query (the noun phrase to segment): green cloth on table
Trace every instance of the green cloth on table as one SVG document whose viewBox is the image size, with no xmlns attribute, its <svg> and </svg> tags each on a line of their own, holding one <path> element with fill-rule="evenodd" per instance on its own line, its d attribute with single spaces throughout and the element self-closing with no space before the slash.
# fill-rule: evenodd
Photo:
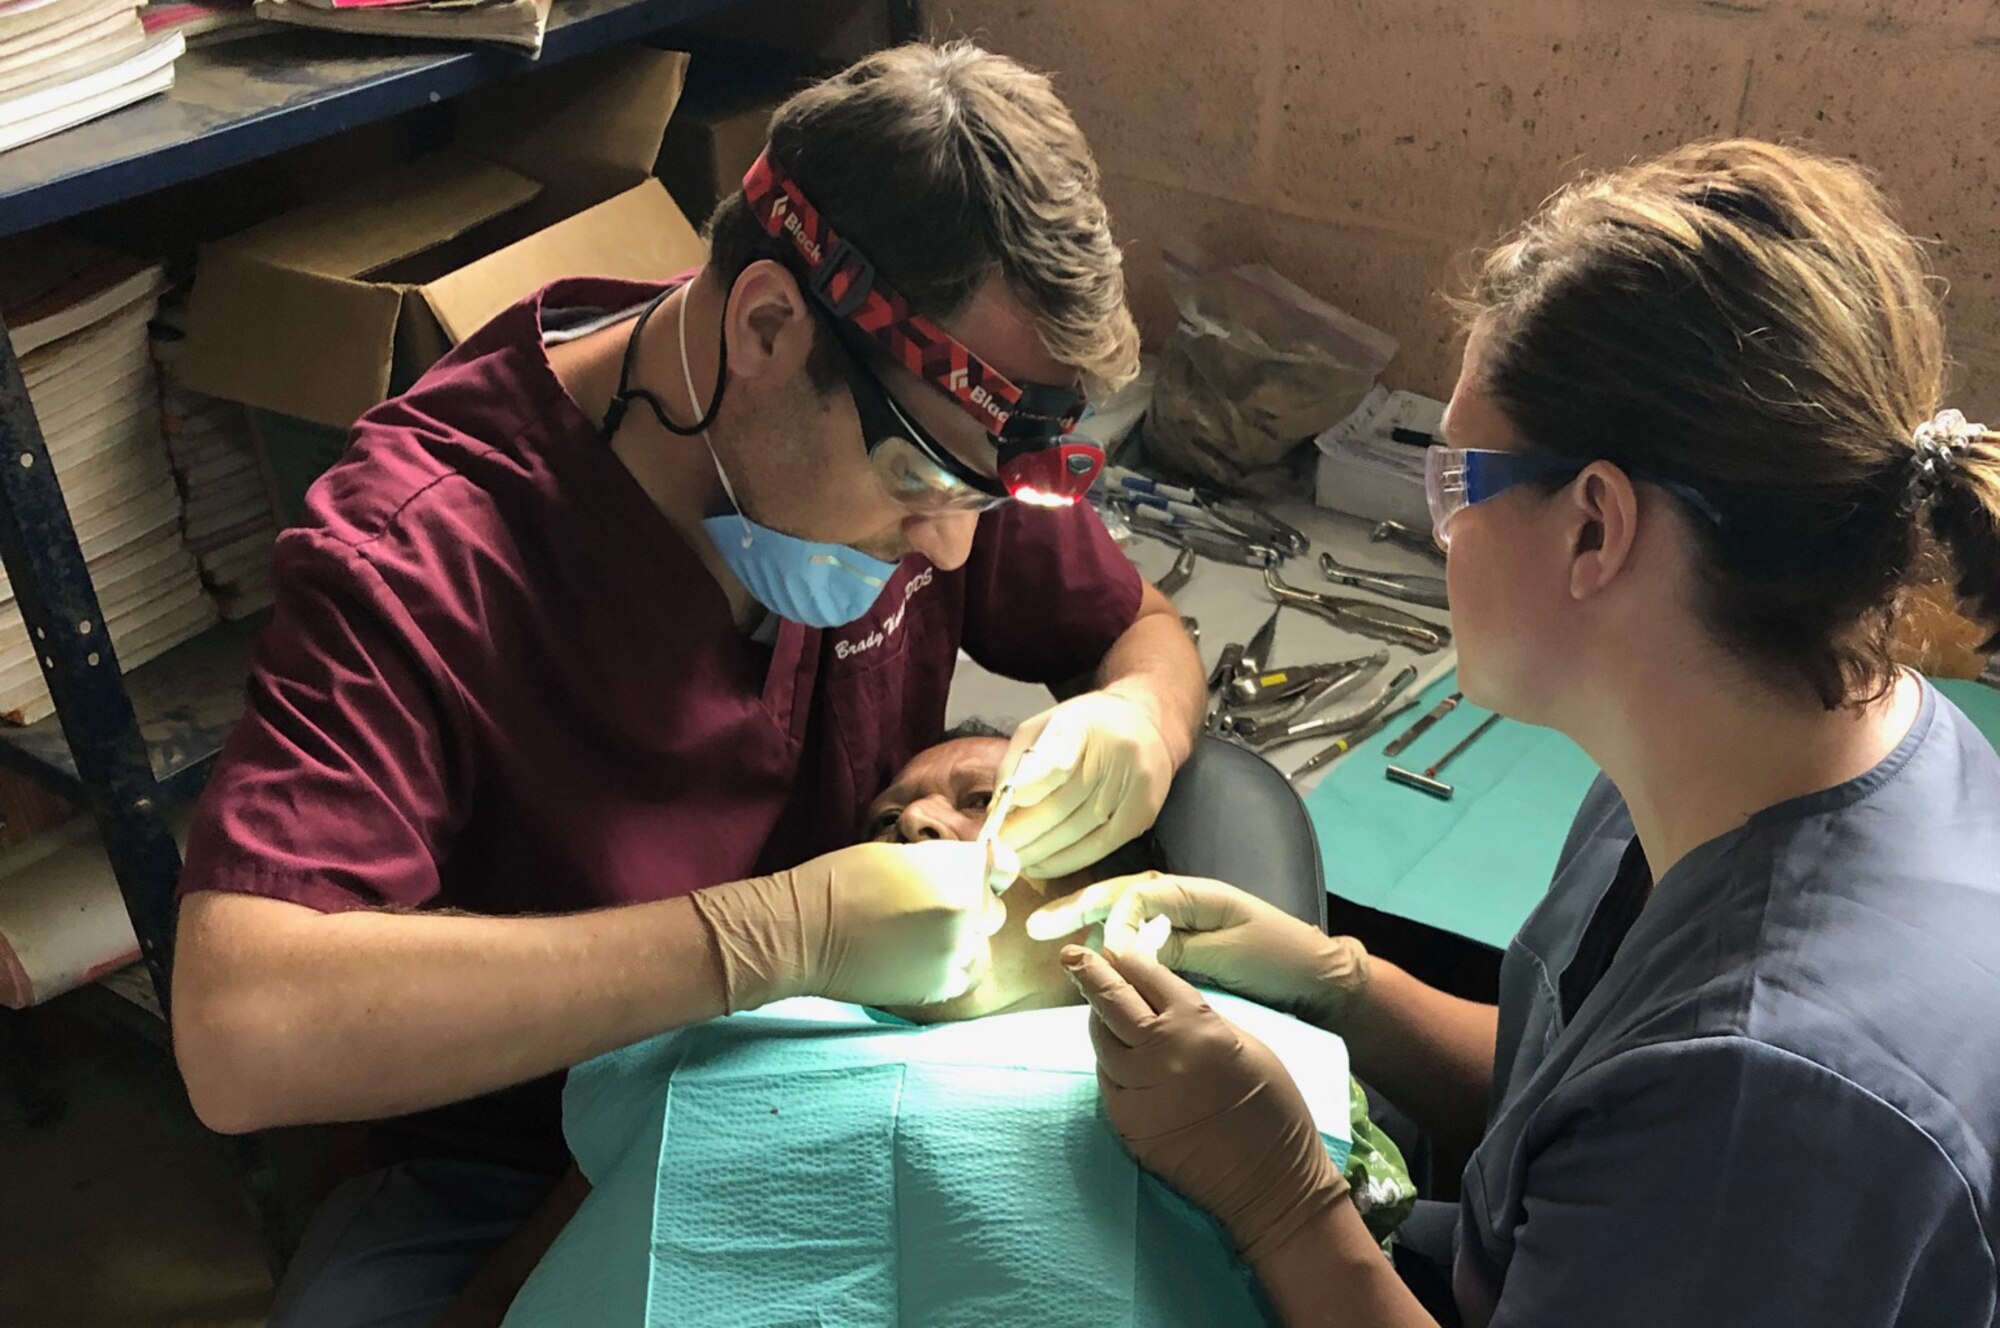
<svg viewBox="0 0 2000 1328">
<path fill-rule="evenodd" d="M 1588 756 L 1560 733 L 1504 719 L 1438 774 L 1456 790 L 1452 800 L 1439 800 L 1384 778 L 1391 763 L 1420 772 L 1474 730 L 1490 714 L 1463 702 L 1392 762 L 1381 750 L 1458 686 L 1455 672 L 1433 685 L 1413 708 L 1338 763 L 1305 801 L 1321 845 L 1327 890 L 1344 899 L 1504 949 L 1543 894 L 1577 808 L 1598 770 Z M 1969 716 L 1979 730 L 2000 747 L 2000 691 L 1970 681 L 1939 681 L 1939 690 Z"/>
<path fill-rule="evenodd" d="M 1437 776 L 1456 788 L 1452 800 L 1440 800 L 1386 779 L 1385 770 L 1393 764 L 1420 772 L 1476 729 L 1490 713 L 1463 702 L 1391 762 L 1381 750 L 1457 687 L 1455 672 L 1435 683 L 1407 713 L 1340 761 L 1305 801 L 1321 845 L 1327 889 L 1345 900 L 1504 948 L 1544 893 L 1576 809 L 1598 771 L 1593 762 L 1563 734 L 1503 719 Z"/>
</svg>

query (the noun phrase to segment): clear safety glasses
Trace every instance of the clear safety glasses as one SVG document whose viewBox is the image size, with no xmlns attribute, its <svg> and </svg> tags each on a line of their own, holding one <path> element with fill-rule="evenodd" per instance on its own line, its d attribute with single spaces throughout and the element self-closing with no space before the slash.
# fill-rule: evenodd
<svg viewBox="0 0 2000 1328">
<path fill-rule="evenodd" d="M 1594 462 L 1525 452 L 1478 449 L 1459 449 L 1433 444 L 1426 453 L 1425 490 L 1436 543 L 1441 549 L 1450 547 L 1449 522 L 1464 508 L 1485 501 L 1523 483 L 1546 479 L 1570 480 Z M 1684 483 L 1640 472 L 1627 472 L 1634 481 L 1654 484 L 1673 495 L 1720 529 L 1724 516 L 1706 496 Z"/>
<path fill-rule="evenodd" d="M 981 475 L 928 433 L 895 399 L 857 351 L 841 339 L 849 361 L 847 380 L 856 408 L 870 469 L 886 493 L 896 502 L 917 516 L 961 512 L 978 513 L 1006 503 L 1012 495 L 998 477 Z"/>
</svg>

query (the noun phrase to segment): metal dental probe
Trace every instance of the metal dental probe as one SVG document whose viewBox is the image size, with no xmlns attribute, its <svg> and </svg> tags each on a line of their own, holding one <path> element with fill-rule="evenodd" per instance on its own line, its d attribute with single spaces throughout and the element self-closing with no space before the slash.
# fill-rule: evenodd
<svg viewBox="0 0 2000 1328">
<path fill-rule="evenodd" d="M 1319 563 L 1323 575 L 1334 583 L 1371 591 L 1402 601 L 1440 609 L 1448 608 L 1446 584 L 1441 578 L 1422 575 L 1374 571 L 1351 567 L 1341 563 L 1330 553 L 1322 553 Z"/>
<path fill-rule="evenodd" d="M 1469 734 L 1421 773 L 1394 766 L 1387 767 L 1385 777 L 1392 781 L 1441 799 L 1450 799 L 1454 792 L 1453 786 L 1436 779 L 1437 773 L 1497 724 L 1501 716 L 1492 714 Z"/>
<path fill-rule="evenodd" d="M 1394 740 L 1384 750 L 1384 755 L 1391 758 L 1398 756 L 1425 732 L 1453 710 L 1463 699 L 1463 693 L 1454 692 L 1441 701 Z"/>
<path fill-rule="evenodd" d="M 1288 778 L 1295 787 L 1305 777 L 1325 766 L 1379 733 L 1393 718 L 1415 707 L 1415 701 L 1411 700 L 1390 708 L 1362 727 L 1339 739 L 1304 762 Z"/>
<path fill-rule="evenodd" d="M 1280 603 L 1306 610 L 1347 631 L 1411 648 L 1420 653 L 1430 653 L 1449 645 L 1452 636 L 1448 628 L 1432 623 L 1393 607 L 1363 600 L 1334 596 L 1303 590 L 1285 583 L 1274 570 L 1266 568 L 1264 576 L 1266 586 Z"/>
</svg>

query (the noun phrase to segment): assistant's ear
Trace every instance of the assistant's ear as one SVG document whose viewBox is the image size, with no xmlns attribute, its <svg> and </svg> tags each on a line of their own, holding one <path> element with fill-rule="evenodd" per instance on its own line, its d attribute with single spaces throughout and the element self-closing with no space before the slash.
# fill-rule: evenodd
<svg viewBox="0 0 2000 1328">
<path fill-rule="evenodd" d="M 1629 477 L 1613 465 L 1600 462 L 1589 466 L 1569 487 L 1568 496 L 1575 517 L 1569 590 L 1574 599 L 1583 600 L 1604 591 L 1630 563 L 1637 537 L 1638 505 L 1636 490 Z"/>
<path fill-rule="evenodd" d="M 748 265 L 738 276 L 726 299 L 725 328 L 730 373 L 751 382 L 780 383 L 803 371 L 813 343 L 815 321 L 805 293 L 789 269 L 773 260 L 759 260 Z"/>
</svg>

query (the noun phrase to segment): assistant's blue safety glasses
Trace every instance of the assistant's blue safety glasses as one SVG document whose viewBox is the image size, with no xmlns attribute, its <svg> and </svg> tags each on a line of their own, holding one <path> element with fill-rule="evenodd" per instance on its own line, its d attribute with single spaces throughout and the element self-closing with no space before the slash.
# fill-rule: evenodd
<svg viewBox="0 0 2000 1328">
<path fill-rule="evenodd" d="M 1535 453 L 1482 449 L 1459 449 L 1434 444 L 1426 450 L 1425 491 L 1436 543 L 1441 548 L 1449 548 L 1449 520 L 1464 508 L 1485 501 L 1523 483 L 1545 479 L 1571 479 L 1595 462 Z M 1687 484 L 1639 472 L 1627 472 L 1634 481 L 1656 484 L 1685 503 L 1720 529 L 1724 516 L 1708 498 Z"/>
</svg>

